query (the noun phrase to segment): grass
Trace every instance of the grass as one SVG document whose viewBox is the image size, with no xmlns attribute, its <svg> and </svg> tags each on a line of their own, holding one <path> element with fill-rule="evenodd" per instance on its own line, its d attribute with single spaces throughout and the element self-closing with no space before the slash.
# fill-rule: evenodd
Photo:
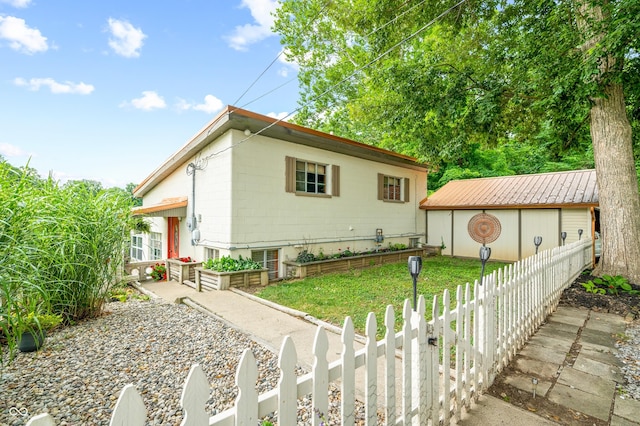
<svg viewBox="0 0 640 426">
<path fill-rule="evenodd" d="M 354 270 L 347 273 L 331 274 L 271 285 L 255 294 L 264 299 L 305 312 L 319 319 L 341 327 L 346 316 L 351 316 L 357 333 L 364 334 L 368 312 L 376 314 L 378 338 L 382 337 L 384 330 L 383 324 L 386 305 L 392 305 L 396 315 L 396 331 L 400 329 L 402 322 L 402 309 L 405 299 L 413 299 L 413 285 L 406 263 L 400 263 L 380 266 L 362 270 Z M 431 302 L 436 295 L 440 301 L 445 288 L 450 290 L 452 307 L 455 303 L 457 285 L 471 284 L 480 277 L 481 265 L 479 260 L 454 258 L 439 256 L 423 258 L 423 267 L 417 282 L 417 295 L 424 295 L 427 305 L 427 319 L 431 318 Z M 485 275 L 505 265 L 504 263 L 491 262 L 486 265 Z"/>
</svg>

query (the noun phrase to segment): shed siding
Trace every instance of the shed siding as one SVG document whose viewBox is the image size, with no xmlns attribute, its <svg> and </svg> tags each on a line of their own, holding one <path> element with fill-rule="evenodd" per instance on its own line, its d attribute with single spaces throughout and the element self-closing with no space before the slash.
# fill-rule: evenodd
<svg viewBox="0 0 640 426">
<path fill-rule="evenodd" d="M 497 240 L 487 245 L 492 249 L 491 260 L 512 261 L 518 260 L 518 215 L 517 210 L 486 210 L 484 211 L 497 217 L 501 224 L 501 234 Z M 468 232 L 468 222 L 474 215 L 484 212 L 481 210 L 456 210 L 454 216 L 454 229 L 453 244 L 454 256 L 478 258 L 481 244 L 473 240 Z"/>
<path fill-rule="evenodd" d="M 523 209 L 521 212 L 521 256 L 524 258 L 535 254 L 534 236 L 542 236 L 542 243 L 539 248 L 539 251 L 553 248 L 558 246 L 559 230 L 559 219 L 560 209 Z"/>
<path fill-rule="evenodd" d="M 435 210 L 431 211 L 427 211 L 427 234 L 426 241 L 427 245 L 436 246 L 441 246 L 444 242 L 445 248 L 442 252 L 442 255 L 452 255 L 452 237 L 451 233 L 452 227 L 452 222 L 453 211 L 447 210 Z"/>
<path fill-rule="evenodd" d="M 578 228 L 583 230 L 582 238 L 591 238 L 591 216 L 590 209 L 576 209 L 564 208 L 561 212 L 562 217 L 561 232 L 563 231 L 567 232 L 567 236 L 565 242 L 567 244 L 577 241 L 579 239 Z"/>
</svg>

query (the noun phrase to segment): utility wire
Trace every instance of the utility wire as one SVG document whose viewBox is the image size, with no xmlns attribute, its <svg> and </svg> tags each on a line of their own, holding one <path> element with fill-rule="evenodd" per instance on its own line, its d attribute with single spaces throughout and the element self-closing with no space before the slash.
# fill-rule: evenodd
<svg viewBox="0 0 640 426">
<path fill-rule="evenodd" d="M 374 63 L 380 60 L 385 56 L 401 45 L 412 39 L 424 31 L 436 22 L 441 19 L 468 0 L 461 0 L 431 20 L 416 31 L 398 42 L 372 60 L 364 65 L 357 68 L 350 74 L 318 95 L 314 96 L 302 105 L 296 108 L 285 116 L 278 119 L 256 132 L 246 137 L 234 145 L 229 146 L 211 154 L 202 159 L 205 161 L 239 145 L 264 132 L 279 123 L 285 120 L 313 101 L 325 95 L 335 88 L 339 86 L 356 75 L 360 71 L 370 66 Z M 234 112 L 230 110 L 229 114 Z"/>
</svg>

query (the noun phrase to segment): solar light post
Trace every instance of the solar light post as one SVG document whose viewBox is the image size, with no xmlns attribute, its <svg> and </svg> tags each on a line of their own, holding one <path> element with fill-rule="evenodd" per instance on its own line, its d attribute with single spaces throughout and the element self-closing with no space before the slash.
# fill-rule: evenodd
<svg viewBox="0 0 640 426">
<path fill-rule="evenodd" d="M 479 254 L 482 265 L 480 280 L 480 285 L 484 284 L 483 283 L 483 279 L 486 262 L 489 260 L 491 253 L 491 248 L 484 245 L 479 249 Z"/>
<path fill-rule="evenodd" d="M 567 236 L 567 233 L 563 231 L 564 232 L 561 232 L 562 244 L 564 247 L 565 243 L 565 240 Z"/>
<path fill-rule="evenodd" d="M 539 247 L 541 245 L 542 241 L 542 237 L 540 236 L 535 236 L 534 239 L 534 244 L 536 248 L 535 253 L 537 256 Z"/>
<path fill-rule="evenodd" d="M 422 267 L 422 258 L 419 256 L 410 256 L 408 259 L 408 269 L 413 281 L 413 310 L 416 311 L 417 307 L 417 278 L 421 271 Z"/>
</svg>

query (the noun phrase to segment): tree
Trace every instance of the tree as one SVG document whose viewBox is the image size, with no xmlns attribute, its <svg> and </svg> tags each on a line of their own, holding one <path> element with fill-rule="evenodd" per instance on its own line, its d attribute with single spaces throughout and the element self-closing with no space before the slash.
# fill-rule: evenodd
<svg viewBox="0 0 640 426">
<path fill-rule="evenodd" d="M 603 250 L 599 272 L 626 277 L 640 283 L 640 204 L 634 147 L 640 146 L 632 129 L 640 127 L 640 86 L 637 72 L 640 67 L 640 4 L 635 0 L 604 1 L 579 0 L 567 1 L 533 0 L 469 2 L 382 0 L 373 3 L 365 0 L 284 0 L 274 27 L 281 35 L 290 59 L 300 64 L 301 106 L 296 119 L 301 123 L 418 157 L 422 161 L 462 163 L 478 148 L 507 150 L 515 147 L 544 147 L 540 168 L 581 152 L 592 154 L 599 180 Z"/>
</svg>

